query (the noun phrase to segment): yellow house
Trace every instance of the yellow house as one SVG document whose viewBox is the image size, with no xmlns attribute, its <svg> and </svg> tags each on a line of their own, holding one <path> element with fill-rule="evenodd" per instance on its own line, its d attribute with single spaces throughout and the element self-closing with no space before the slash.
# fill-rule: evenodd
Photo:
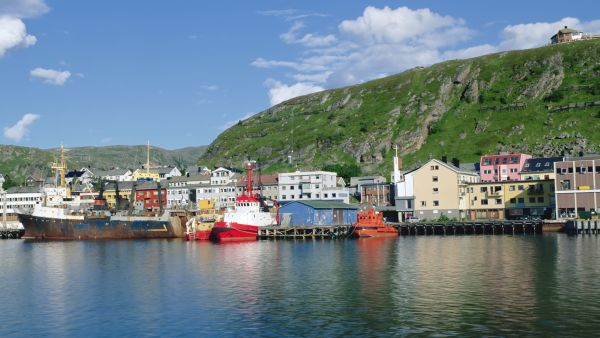
<svg viewBox="0 0 600 338">
<path fill-rule="evenodd" d="M 467 189 L 468 191 L 469 217 L 471 220 L 486 219 L 496 219 L 501 220 L 505 218 L 504 182 L 482 182 L 480 183 L 470 183 Z"/>
<path fill-rule="evenodd" d="M 477 173 L 462 170 L 452 165 L 436 159 L 432 159 L 424 165 L 412 172 L 413 182 L 413 188 L 415 199 L 415 217 L 422 219 L 437 219 L 443 216 L 453 219 L 461 220 L 466 218 L 468 209 L 467 192 L 467 184 L 480 181 Z"/>
<path fill-rule="evenodd" d="M 555 206 L 555 189 L 554 180 L 532 180 L 508 182 L 504 182 L 506 217 L 508 219 L 518 219 L 523 217 L 544 218 L 548 218 L 552 217 Z"/>
<path fill-rule="evenodd" d="M 469 196 L 469 215 L 472 220 L 491 219 L 516 219 L 532 217 L 533 218 L 550 218 L 555 207 L 554 186 L 554 180 L 522 180 L 518 181 L 490 182 L 469 184 L 468 190 Z"/>
<path fill-rule="evenodd" d="M 110 183 L 105 186 L 104 196 L 109 207 L 116 207 L 116 189 L 114 183 Z M 122 199 L 129 200 L 131 196 L 133 182 L 118 182 L 119 194 Z"/>
<path fill-rule="evenodd" d="M 132 175 L 132 179 L 135 181 L 145 180 L 146 181 L 151 181 L 160 182 L 160 176 L 158 172 L 158 171 L 152 169 L 138 168 L 140 169 L 136 169 Z"/>
</svg>

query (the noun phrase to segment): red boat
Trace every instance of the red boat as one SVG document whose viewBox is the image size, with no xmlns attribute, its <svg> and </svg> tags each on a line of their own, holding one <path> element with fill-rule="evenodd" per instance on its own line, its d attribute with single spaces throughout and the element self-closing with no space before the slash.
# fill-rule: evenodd
<svg viewBox="0 0 600 338">
<path fill-rule="evenodd" d="M 256 240 L 259 227 L 277 225 L 278 221 L 276 213 L 274 215 L 270 212 L 265 199 L 258 195 L 253 193 L 252 186 L 252 162 L 248 162 L 246 166 L 248 178 L 246 184 L 246 192 L 236 198 L 234 209 L 225 213 L 223 220 L 215 223 L 210 235 L 210 239 L 218 241 L 223 240 Z M 277 208 L 277 204 L 274 200 L 274 207 Z"/>
<path fill-rule="evenodd" d="M 360 211 L 357 216 L 357 221 L 354 225 L 354 228 L 351 237 L 398 237 L 398 231 L 390 224 L 385 223 L 383 219 L 383 215 L 372 209 L 369 209 L 364 211 Z"/>
</svg>

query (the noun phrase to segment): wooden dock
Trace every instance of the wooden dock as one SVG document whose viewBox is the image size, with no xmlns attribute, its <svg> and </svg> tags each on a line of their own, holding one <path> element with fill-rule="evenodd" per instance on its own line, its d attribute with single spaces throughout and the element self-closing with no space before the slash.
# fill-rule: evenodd
<svg viewBox="0 0 600 338">
<path fill-rule="evenodd" d="M 436 223 L 437 222 L 402 223 L 396 224 L 400 235 L 408 236 L 415 235 L 467 235 L 488 234 L 492 235 L 511 234 L 529 234 L 542 233 L 543 229 L 543 221 L 539 220 L 532 220 L 530 221 L 488 221 L 466 222 Z"/>
<path fill-rule="evenodd" d="M 581 234 L 600 234 L 600 220 L 574 220 L 572 221 L 568 221 L 566 227 L 566 231 L 567 233 L 576 235 Z"/>
<path fill-rule="evenodd" d="M 350 234 L 352 229 L 352 225 L 344 225 L 324 226 L 277 226 L 259 227 L 257 235 L 258 239 L 330 239 L 347 238 Z"/>
</svg>

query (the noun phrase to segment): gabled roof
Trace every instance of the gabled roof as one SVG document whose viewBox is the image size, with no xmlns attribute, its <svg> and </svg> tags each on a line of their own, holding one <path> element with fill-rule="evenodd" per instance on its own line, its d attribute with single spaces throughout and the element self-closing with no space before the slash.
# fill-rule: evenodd
<svg viewBox="0 0 600 338">
<path fill-rule="evenodd" d="M 554 162 L 559 162 L 563 160 L 562 157 L 551 157 L 547 158 L 533 158 L 526 160 L 522 171 L 523 173 L 530 172 L 543 172 L 548 171 L 552 172 L 554 169 Z"/>
<path fill-rule="evenodd" d="M 436 159 L 431 159 L 431 160 L 427 162 L 420 167 L 413 171 L 418 171 L 433 163 L 443 166 L 457 173 L 471 175 L 477 175 L 477 173 L 469 171 L 463 170 L 449 163 L 446 163 L 440 160 Z"/>
<path fill-rule="evenodd" d="M 112 169 L 104 171 L 98 170 L 96 171 L 94 175 L 98 177 L 115 176 L 120 176 L 124 175 L 128 172 L 130 172 L 130 170 L 128 169 L 123 169 L 115 168 L 117 169 Z"/>
<path fill-rule="evenodd" d="M 253 184 L 254 186 L 263 185 L 278 185 L 278 174 L 272 174 L 270 175 L 262 175 L 259 177 L 253 176 Z M 246 176 L 244 175 L 237 181 L 236 186 L 245 186 L 246 184 Z"/>
<path fill-rule="evenodd" d="M 286 206 L 294 203 L 298 203 L 306 205 L 315 209 L 350 209 L 355 210 L 359 208 L 356 206 L 337 201 L 317 200 L 296 200 L 292 201 L 286 202 L 284 206 Z"/>
<path fill-rule="evenodd" d="M 559 30 L 559 33 L 564 34 L 569 34 L 580 33 L 582 32 L 575 29 L 569 28 L 566 25 L 564 28 Z"/>
</svg>

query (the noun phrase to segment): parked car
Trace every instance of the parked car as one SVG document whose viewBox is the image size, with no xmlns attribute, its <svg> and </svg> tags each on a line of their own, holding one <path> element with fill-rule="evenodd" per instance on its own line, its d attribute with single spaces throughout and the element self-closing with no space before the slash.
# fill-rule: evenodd
<svg viewBox="0 0 600 338">
<path fill-rule="evenodd" d="M 405 221 L 411 223 L 416 223 L 420 221 L 419 218 L 412 216 L 411 217 L 407 217 Z"/>
</svg>

